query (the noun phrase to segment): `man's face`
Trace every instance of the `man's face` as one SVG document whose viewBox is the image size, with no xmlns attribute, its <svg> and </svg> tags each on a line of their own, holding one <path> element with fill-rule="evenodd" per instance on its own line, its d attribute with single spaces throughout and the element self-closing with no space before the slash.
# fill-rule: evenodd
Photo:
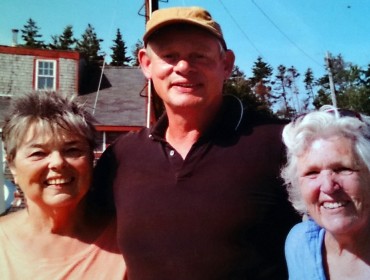
<svg viewBox="0 0 370 280">
<path fill-rule="evenodd" d="M 139 55 L 140 60 L 145 76 L 152 80 L 156 91 L 165 103 L 166 108 L 172 110 L 196 108 L 201 109 L 206 109 L 220 104 L 223 84 L 224 80 L 228 78 L 231 72 L 234 60 L 234 56 L 232 52 L 223 50 L 218 39 L 207 32 L 195 27 L 187 26 L 182 28 L 171 27 L 160 30 L 150 42 L 147 49 L 142 51 Z"/>
</svg>

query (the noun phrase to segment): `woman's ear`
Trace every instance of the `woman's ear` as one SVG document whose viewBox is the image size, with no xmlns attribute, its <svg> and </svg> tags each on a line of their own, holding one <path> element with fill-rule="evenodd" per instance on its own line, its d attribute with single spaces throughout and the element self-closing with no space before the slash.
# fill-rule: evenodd
<svg viewBox="0 0 370 280">
<path fill-rule="evenodd" d="M 147 49 L 140 49 L 138 53 L 138 58 L 142 71 L 144 75 L 147 79 L 151 79 L 151 68 L 150 70 L 151 60 Z"/>
<path fill-rule="evenodd" d="M 8 166 L 12 174 L 15 184 L 18 184 L 17 180 L 17 176 L 16 169 L 13 162 L 9 162 L 8 160 Z"/>
</svg>

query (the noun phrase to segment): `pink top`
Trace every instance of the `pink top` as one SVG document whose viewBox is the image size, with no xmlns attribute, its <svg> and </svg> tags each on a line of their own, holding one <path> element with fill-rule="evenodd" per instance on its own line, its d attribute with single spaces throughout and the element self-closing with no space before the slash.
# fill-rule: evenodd
<svg viewBox="0 0 370 280">
<path fill-rule="evenodd" d="M 95 242 L 91 244 L 84 250 L 74 255 L 69 255 L 64 257 L 52 258 L 37 258 L 34 255 L 20 251 L 9 239 L 0 225 L 0 279 L 31 279 L 46 280 L 76 279 L 80 280 L 87 279 L 91 280 L 98 279 L 120 280 L 124 279 L 126 268 L 123 258 L 117 249 L 115 233 L 115 227 L 112 225 L 107 228 Z"/>
</svg>

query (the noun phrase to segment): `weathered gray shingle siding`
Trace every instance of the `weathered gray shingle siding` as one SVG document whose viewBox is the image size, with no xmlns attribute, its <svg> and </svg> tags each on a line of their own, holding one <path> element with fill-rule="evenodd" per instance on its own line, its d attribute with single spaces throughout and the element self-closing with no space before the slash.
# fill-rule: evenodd
<svg viewBox="0 0 370 280">
<path fill-rule="evenodd" d="M 33 74 L 34 56 L 22 55 L 4 54 L 0 53 L 0 67 L 1 71 L 0 80 L 0 95 L 11 96 L 25 93 L 33 90 Z"/>
<path fill-rule="evenodd" d="M 61 58 L 60 60 L 59 58 L 59 91 L 61 92 L 65 92 L 69 94 L 78 94 L 78 62 L 77 64 L 75 60 Z"/>
</svg>

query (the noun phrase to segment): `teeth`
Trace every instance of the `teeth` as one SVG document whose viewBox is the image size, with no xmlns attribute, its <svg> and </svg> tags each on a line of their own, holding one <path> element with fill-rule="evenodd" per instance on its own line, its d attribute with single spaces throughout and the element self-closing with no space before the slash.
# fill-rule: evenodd
<svg viewBox="0 0 370 280">
<path fill-rule="evenodd" d="M 333 209 L 341 207 L 347 204 L 345 203 L 347 202 L 324 202 L 323 205 L 324 208 L 329 209 Z"/>
<path fill-rule="evenodd" d="M 69 179 L 63 178 L 59 178 L 55 179 L 50 179 L 46 181 L 46 184 L 51 185 L 56 185 L 65 184 L 71 182 L 72 180 L 70 177 Z"/>
<path fill-rule="evenodd" d="M 194 84 L 178 84 L 178 86 L 187 87 L 192 87 L 196 85 Z"/>
</svg>

